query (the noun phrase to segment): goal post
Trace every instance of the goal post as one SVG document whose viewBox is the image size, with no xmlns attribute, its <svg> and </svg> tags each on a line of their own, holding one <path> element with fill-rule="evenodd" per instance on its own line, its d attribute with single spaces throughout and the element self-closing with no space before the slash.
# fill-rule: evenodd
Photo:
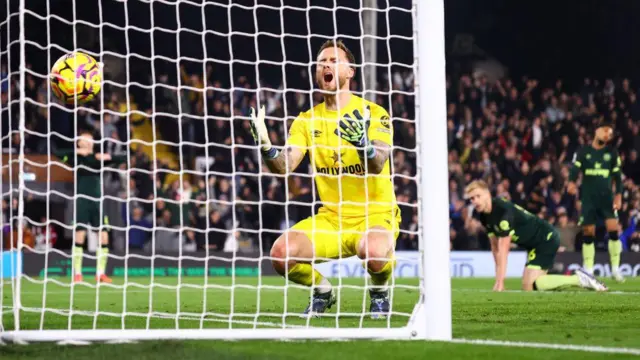
<svg viewBox="0 0 640 360">
<path fill-rule="evenodd" d="M 445 56 L 444 11 L 444 2 L 439 0 L 425 1 L 415 1 L 417 10 L 414 22 L 417 26 L 417 36 L 415 41 L 418 67 L 417 74 L 417 86 L 416 119 L 419 127 L 421 163 L 420 181 L 421 185 L 420 197 L 422 246 L 424 283 L 422 290 L 425 295 L 424 307 L 427 321 L 425 338 L 429 339 L 448 340 L 452 339 L 451 296 L 451 286 L 449 260 L 449 242 L 443 240 L 449 236 L 449 214 L 445 210 L 449 205 L 446 121 L 446 91 Z"/>
<path fill-rule="evenodd" d="M 232 1 L 151 1 L 102 3 L 93 14 L 81 0 L 68 1 L 67 15 L 61 15 L 61 3 L 54 0 L 36 6 L 25 0 L 8 0 L 6 21 L 0 21 L 0 64 L 6 64 L 8 88 L 0 108 L 1 136 L 2 196 L 9 208 L 0 210 L 3 229 L 0 256 L 11 261 L 10 267 L 0 265 L 0 342 L 168 340 L 177 339 L 349 339 L 452 340 L 447 170 L 444 0 L 378 1 L 364 1 L 355 9 L 334 1 Z M 398 253 L 397 260 L 416 267 L 416 277 L 391 281 L 392 305 L 390 318 L 376 322 L 368 319 L 368 294 L 360 259 L 336 260 L 336 271 L 325 273 L 330 267 L 318 267 L 338 291 L 338 305 L 318 320 L 300 319 L 299 313 L 312 292 L 290 282 L 284 282 L 271 269 L 266 237 L 292 226 L 291 206 L 314 206 L 320 202 L 311 184 L 311 202 L 288 195 L 305 184 L 288 185 L 286 178 L 271 176 L 249 162 L 258 158 L 257 147 L 243 139 L 249 107 L 265 103 L 269 109 L 267 119 L 279 146 L 299 108 L 315 104 L 313 65 L 318 44 L 330 39 L 347 39 L 359 60 L 361 94 L 374 101 L 382 99 L 394 122 L 406 123 L 410 139 L 396 140 L 392 148 L 415 160 L 413 172 L 394 173 L 394 159 L 390 160 L 393 179 L 414 184 L 417 198 L 399 201 L 417 213 L 415 228 L 400 231 L 417 236 L 417 251 Z M 116 220 L 101 223 L 100 229 L 108 229 L 112 248 L 106 271 L 115 278 L 114 284 L 72 283 L 72 252 L 53 244 L 54 237 L 75 239 L 73 220 L 78 216 L 74 201 L 88 196 L 77 193 L 78 163 L 60 164 L 53 150 L 79 140 L 78 125 L 94 126 L 101 138 L 97 141 L 101 151 L 128 153 L 124 168 L 97 169 L 104 189 L 111 180 L 121 187 L 100 196 L 100 218 L 107 214 Z M 86 52 L 105 64 L 102 92 L 92 105 L 64 107 L 49 89 L 48 70 L 60 55 L 76 50 Z M 81 272 L 87 279 L 99 264 L 99 238 L 88 233 Z M 395 110 L 395 94 L 412 99 L 415 109 Z M 271 229 L 264 218 L 283 206 L 284 217 Z M 144 248 L 133 250 L 132 245 L 141 231 L 149 238 Z M 247 178 L 256 182 L 257 194 L 245 193 Z M 153 190 L 144 196 L 138 185 L 152 180 Z M 414 54 L 405 62 L 398 61 L 398 48 Z M 226 15 L 227 23 L 206 20 L 213 13 Z M 294 175 L 312 183 L 312 172 Z M 283 200 L 276 197 L 273 189 L 286 189 Z M 33 271 L 33 261 L 45 264 L 41 271 Z M 217 238 L 224 238 L 216 249 L 208 245 Z M 160 15 L 168 9 L 176 12 L 173 18 Z M 195 252 L 196 243 L 204 237 L 204 247 Z M 278 43 L 282 53 L 265 49 Z M 136 218 L 138 209 L 150 220 Z M 49 34 L 57 28 L 69 35 Z M 141 158 L 152 163 L 144 169 Z M 349 21 L 360 21 L 354 26 L 343 25 Z M 392 22 L 396 15 L 406 23 Z M 371 33 L 382 26 L 384 34 Z M 41 27 L 44 37 L 32 29 Z M 49 122 L 44 127 L 33 119 Z M 123 238 L 117 247 L 113 238 Z M 398 47 L 401 40 L 412 44 Z"/>
</svg>

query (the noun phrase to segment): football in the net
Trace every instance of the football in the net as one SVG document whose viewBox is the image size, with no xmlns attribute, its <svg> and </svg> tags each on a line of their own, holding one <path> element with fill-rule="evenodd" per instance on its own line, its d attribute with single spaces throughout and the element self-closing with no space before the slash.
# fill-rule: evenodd
<svg viewBox="0 0 640 360">
<path fill-rule="evenodd" d="M 101 89 L 102 71 L 101 64 L 96 61 L 93 57 L 85 53 L 79 52 L 72 52 L 61 57 L 56 61 L 51 70 L 51 87 L 53 92 L 56 96 L 67 104 L 83 104 L 88 102 L 95 98 L 99 93 Z"/>
</svg>

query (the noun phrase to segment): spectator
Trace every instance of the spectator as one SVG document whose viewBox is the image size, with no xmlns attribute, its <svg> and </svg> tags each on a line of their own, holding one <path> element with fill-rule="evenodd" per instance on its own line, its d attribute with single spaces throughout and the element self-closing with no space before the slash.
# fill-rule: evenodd
<svg viewBox="0 0 640 360">
<path fill-rule="evenodd" d="M 151 222 L 144 218 L 144 211 L 142 207 L 137 206 L 133 208 L 131 217 L 128 225 L 129 227 L 128 234 L 129 232 L 129 249 L 143 249 L 148 241 L 150 233 L 150 229 L 154 226 Z"/>
<path fill-rule="evenodd" d="M 227 228 L 225 224 L 219 211 L 214 210 L 210 214 L 210 220 L 209 227 L 207 230 L 207 236 L 206 245 L 210 250 L 217 251 L 223 251 L 226 240 L 229 235 L 227 232 Z"/>
</svg>

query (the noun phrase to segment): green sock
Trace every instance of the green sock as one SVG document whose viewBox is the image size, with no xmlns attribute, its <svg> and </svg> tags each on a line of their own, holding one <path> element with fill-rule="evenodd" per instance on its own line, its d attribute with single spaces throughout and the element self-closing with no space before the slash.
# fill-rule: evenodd
<svg viewBox="0 0 640 360">
<path fill-rule="evenodd" d="M 588 244 L 584 243 L 582 248 L 583 262 L 583 267 L 587 270 L 591 272 L 593 271 L 595 254 L 595 244 L 593 243 Z"/>
<path fill-rule="evenodd" d="M 102 246 L 97 249 L 97 275 L 100 275 L 105 274 L 106 265 L 108 260 L 109 248 L 105 246 L 105 247 Z"/>
<path fill-rule="evenodd" d="M 573 286 L 579 287 L 580 283 L 579 279 L 577 275 L 569 275 L 571 276 L 563 275 L 542 275 L 536 279 L 535 284 L 537 290 L 552 290 L 557 289 L 562 287 Z"/>
<path fill-rule="evenodd" d="M 74 272 L 74 274 L 79 275 L 77 274 L 82 274 L 82 269 L 83 251 L 83 247 L 81 246 L 74 246 L 72 250 L 72 265 Z"/>
<path fill-rule="evenodd" d="M 620 255 L 622 251 L 622 244 L 620 240 L 609 240 L 608 245 L 608 252 L 609 250 L 611 268 L 612 272 L 617 272 L 619 268 L 620 262 Z"/>
</svg>

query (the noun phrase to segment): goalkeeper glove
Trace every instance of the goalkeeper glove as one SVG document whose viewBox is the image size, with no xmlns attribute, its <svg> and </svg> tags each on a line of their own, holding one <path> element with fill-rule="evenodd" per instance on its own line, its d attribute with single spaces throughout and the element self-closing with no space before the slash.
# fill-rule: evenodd
<svg viewBox="0 0 640 360">
<path fill-rule="evenodd" d="M 251 132 L 255 142 L 259 145 L 263 156 L 264 156 L 270 159 L 277 157 L 278 153 L 277 149 L 273 148 L 269 138 L 268 133 L 265 122 L 265 108 L 263 105 L 258 111 L 257 116 L 254 108 L 251 108 Z"/>
<path fill-rule="evenodd" d="M 345 115 L 340 121 L 338 127 L 334 133 L 344 140 L 356 147 L 361 158 L 366 151 L 367 158 L 373 158 L 375 155 L 375 148 L 372 147 L 368 138 L 368 132 L 370 124 L 370 108 L 368 105 L 362 116 L 359 111 L 354 111 L 355 120 L 348 115 Z"/>
</svg>

